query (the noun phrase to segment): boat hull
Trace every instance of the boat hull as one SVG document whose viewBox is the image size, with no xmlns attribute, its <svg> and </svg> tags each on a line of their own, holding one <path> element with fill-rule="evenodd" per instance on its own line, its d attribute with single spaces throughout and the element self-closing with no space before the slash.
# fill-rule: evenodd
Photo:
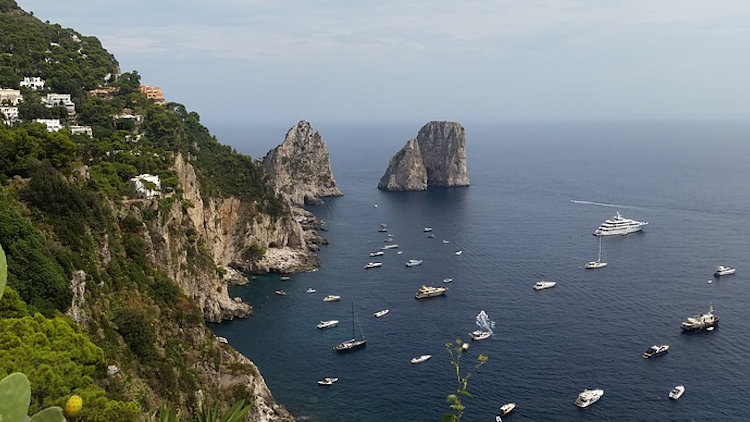
<svg viewBox="0 0 750 422">
<path fill-rule="evenodd" d="M 354 339 L 351 339 L 334 346 L 333 350 L 339 353 L 345 353 L 354 351 L 366 347 L 366 340 L 362 339 L 358 340 Z"/>
</svg>

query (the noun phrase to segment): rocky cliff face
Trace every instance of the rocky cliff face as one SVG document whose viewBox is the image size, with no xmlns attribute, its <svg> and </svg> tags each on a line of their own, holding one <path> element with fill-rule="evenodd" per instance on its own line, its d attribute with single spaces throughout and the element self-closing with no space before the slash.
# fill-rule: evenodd
<svg viewBox="0 0 750 422">
<path fill-rule="evenodd" d="M 336 185 L 331 169 L 329 155 L 324 141 L 318 132 L 314 130 L 308 122 L 300 121 L 289 130 L 282 144 L 271 150 L 264 158 L 263 162 L 271 183 L 276 192 L 290 200 L 294 205 L 301 206 L 305 204 L 320 204 L 323 197 L 342 196 L 341 192 Z"/>
<path fill-rule="evenodd" d="M 424 190 L 431 186 L 440 187 L 448 187 L 469 186 L 469 180 L 466 162 L 466 140 L 464 128 L 456 122 L 434 121 L 427 124 L 421 128 L 416 139 L 409 140 L 404 147 L 391 158 L 388 168 L 378 184 L 379 189 L 394 191 L 413 191 Z"/>
</svg>

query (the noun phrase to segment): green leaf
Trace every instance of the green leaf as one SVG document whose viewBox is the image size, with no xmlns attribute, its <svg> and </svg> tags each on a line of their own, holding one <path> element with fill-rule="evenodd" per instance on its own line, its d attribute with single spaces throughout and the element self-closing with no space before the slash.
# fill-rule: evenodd
<svg viewBox="0 0 750 422">
<path fill-rule="evenodd" d="M 0 246 L 0 298 L 2 298 L 3 294 L 7 281 L 7 261 L 5 253 L 1 244 Z"/>
<path fill-rule="evenodd" d="M 9 375 L 0 382 L 0 421 L 5 422 L 23 421 L 26 418 L 30 402 L 31 394 L 30 384 L 27 377 L 23 373 L 17 372 Z"/>
<path fill-rule="evenodd" d="M 29 422 L 65 422 L 66 420 L 63 414 L 62 408 L 58 407 L 49 407 L 37 413 L 30 418 Z"/>
</svg>

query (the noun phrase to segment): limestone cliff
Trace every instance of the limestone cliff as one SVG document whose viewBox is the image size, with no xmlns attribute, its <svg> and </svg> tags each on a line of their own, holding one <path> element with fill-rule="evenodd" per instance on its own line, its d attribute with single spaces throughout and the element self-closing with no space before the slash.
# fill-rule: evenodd
<svg viewBox="0 0 750 422">
<path fill-rule="evenodd" d="M 466 161 L 466 143 L 465 130 L 458 122 L 434 121 L 428 123 L 421 128 L 416 139 L 409 140 L 404 147 L 391 158 L 388 168 L 378 184 L 379 189 L 394 191 L 413 191 L 424 190 L 430 187 L 448 187 L 469 186 L 469 180 Z"/>
<path fill-rule="evenodd" d="M 285 197 L 295 205 L 300 206 L 307 204 L 320 204 L 323 197 L 342 196 L 341 192 L 336 185 L 331 169 L 329 154 L 324 141 L 318 132 L 314 130 L 308 122 L 301 121 L 289 129 L 282 144 L 269 151 L 263 161 L 269 180 L 275 191 Z"/>
</svg>

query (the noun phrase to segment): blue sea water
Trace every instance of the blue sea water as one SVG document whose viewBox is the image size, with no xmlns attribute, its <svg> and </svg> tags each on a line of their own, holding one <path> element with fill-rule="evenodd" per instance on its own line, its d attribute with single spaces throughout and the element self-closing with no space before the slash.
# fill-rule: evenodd
<svg viewBox="0 0 750 422">
<path fill-rule="evenodd" d="M 449 410 L 444 397 L 455 390 L 455 377 L 444 344 L 476 330 L 475 317 L 483 309 L 496 324 L 493 338 L 472 344 L 462 364 L 467 370 L 480 352 L 490 358 L 470 380 L 464 421 L 491 421 L 500 405 L 512 401 L 519 405 L 508 421 L 747 421 L 749 417 L 750 287 L 750 123 L 621 122 L 617 123 L 586 123 L 466 125 L 470 187 L 403 193 L 384 193 L 375 188 L 391 157 L 421 126 L 335 125 L 317 127 L 328 144 L 335 178 L 345 195 L 310 209 L 327 223 L 329 244 L 319 252 L 324 264 L 319 271 L 293 275 L 290 281 L 280 281 L 278 275 L 263 275 L 231 292 L 254 305 L 255 317 L 212 325 L 212 329 L 258 365 L 276 399 L 299 418 L 316 421 L 436 421 Z M 591 231 L 618 210 L 625 216 L 650 223 L 642 233 L 604 238 L 608 267 L 585 271 L 582 264 L 597 257 L 598 241 Z M 706 311 L 712 304 L 722 321 L 714 332 L 684 334 L 679 323 L 688 316 Z M 331 346 L 351 337 L 352 302 L 368 342 L 365 349 L 343 355 L 334 353 Z M 369 254 L 385 244 L 378 224 L 385 222 L 403 254 L 387 250 L 380 269 L 363 270 Z M 454 278 L 445 297 L 416 301 L 414 294 L 421 284 L 442 285 L 444 277 Z M 606 394 L 594 405 L 582 411 L 572 403 L 583 388 L 603 388 Z M 270 149 L 283 139 L 283 132 L 260 148 L 253 137 L 229 139 L 239 150 Z M 671 345 L 668 355 L 642 360 L 642 351 L 659 342 Z M 718 264 L 736 266 L 738 274 L 715 279 L 711 275 Z M 541 278 L 557 281 L 556 288 L 538 292 L 530 287 Z M 677 384 L 687 386 L 679 401 L 668 400 L 667 393 Z M 329 319 L 342 320 L 336 329 L 317 330 L 316 322 Z M 341 378 L 333 387 L 319 387 L 315 382 L 328 375 Z M 424 354 L 434 355 L 429 361 L 412 366 L 410 358 Z M 425 260 L 421 266 L 406 269 L 404 263 L 412 258 Z M 342 295 L 341 302 L 325 303 L 321 299 L 328 294 Z M 373 318 L 373 311 L 390 308 L 385 318 Z M 422 227 L 432 226 L 436 237 L 428 239 Z M 309 286 L 318 290 L 314 295 L 304 293 Z M 281 287 L 288 296 L 273 295 Z"/>
</svg>

